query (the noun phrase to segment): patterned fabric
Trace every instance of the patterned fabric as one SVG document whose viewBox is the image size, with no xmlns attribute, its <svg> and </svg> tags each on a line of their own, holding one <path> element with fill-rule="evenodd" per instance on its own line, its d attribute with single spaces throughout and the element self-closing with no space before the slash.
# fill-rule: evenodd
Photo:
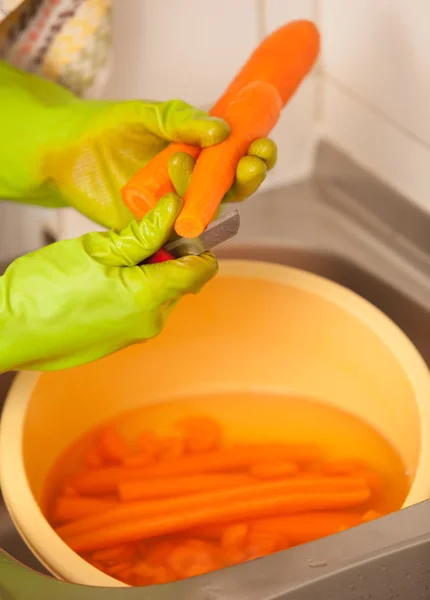
<svg viewBox="0 0 430 600">
<path fill-rule="evenodd" d="M 96 96 L 108 73 L 112 35 L 112 13 L 111 0 L 0 0 L 0 57 L 17 67 L 55 81 L 67 87 L 77 94 L 83 96 Z"/>
</svg>

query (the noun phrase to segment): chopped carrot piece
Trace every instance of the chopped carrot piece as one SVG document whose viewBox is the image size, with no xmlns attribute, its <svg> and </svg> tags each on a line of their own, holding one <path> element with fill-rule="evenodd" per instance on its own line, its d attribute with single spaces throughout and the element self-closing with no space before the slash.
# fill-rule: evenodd
<svg viewBox="0 0 430 600">
<path fill-rule="evenodd" d="M 160 446 L 158 455 L 160 460 L 167 461 L 173 459 L 177 459 L 183 456 L 185 452 L 185 443 L 182 438 L 178 437 L 171 436 L 164 439 L 160 442 Z"/>
<path fill-rule="evenodd" d="M 160 446 L 160 438 L 152 431 L 148 430 L 141 433 L 138 437 L 135 444 L 136 450 L 137 452 L 141 452 L 150 455 L 155 459 L 158 454 Z"/>
<path fill-rule="evenodd" d="M 78 496 L 78 492 L 77 491 L 74 487 L 70 485 L 66 485 L 63 490 L 63 495 L 69 497 L 76 497 Z"/>
<path fill-rule="evenodd" d="M 377 512 L 374 510 L 368 510 L 362 517 L 362 521 L 365 522 L 369 522 L 373 520 L 375 520 L 381 517 L 381 514 Z"/>
<path fill-rule="evenodd" d="M 92 449 L 84 456 L 83 460 L 84 464 L 90 468 L 94 468 L 95 469 L 101 467 L 103 464 L 103 460 L 97 450 L 93 449 Z"/>
<path fill-rule="evenodd" d="M 239 523 L 228 526 L 224 531 L 222 535 L 221 541 L 221 545 L 223 549 L 234 547 L 242 547 L 244 544 L 246 539 L 249 532 L 249 526 L 245 523 Z"/>
<path fill-rule="evenodd" d="M 185 445 L 188 451 L 192 453 L 202 453 L 212 451 L 217 449 L 221 446 L 222 438 L 222 428 L 215 420 L 209 417 L 193 417 L 180 420 L 176 425 L 185 432 Z"/>
<path fill-rule="evenodd" d="M 129 448 L 120 434 L 112 427 L 107 427 L 102 432 L 99 439 L 99 452 L 103 459 L 109 463 L 121 463 L 125 457 L 129 454 Z"/>
<path fill-rule="evenodd" d="M 154 455 L 150 454 L 146 452 L 135 452 L 137 453 L 127 455 L 122 459 L 122 463 L 125 467 L 129 467 L 133 468 L 138 467 L 145 467 L 153 464 L 155 460 Z"/>
</svg>

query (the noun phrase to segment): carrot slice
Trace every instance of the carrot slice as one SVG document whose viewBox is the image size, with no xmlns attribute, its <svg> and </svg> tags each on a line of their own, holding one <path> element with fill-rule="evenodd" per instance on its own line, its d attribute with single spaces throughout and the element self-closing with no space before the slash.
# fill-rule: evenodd
<svg viewBox="0 0 430 600">
<path fill-rule="evenodd" d="M 188 451 L 195 453 L 209 452 L 217 449 L 221 446 L 222 438 L 222 429 L 215 419 L 203 416 L 201 417 L 192 417 L 184 419 L 177 422 L 176 426 L 185 432 L 185 445 Z"/>
<path fill-rule="evenodd" d="M 191 474 L 217 472 L 233 471 L 247 468 L 258 461 L 271 460 L 285 460 L 300 464 L 319 460 L 319 451 L 316 447 L 303 445 L 291 446 L 278 444 L 266 445 L 261 445 L 245 445 L 220 449 L 210 453 L 185 456 L 175 459 L 167 460 L 160 464 L 135 469 L 118 466 L 107 467 L 78 474 L 71 483 L 76 488 L 78 492 L 84 495 L 100 495 L 115 492 L 118 484 L 123 482 L 135 480 L 141 478 L 158 478 Z"/>
<path fill-rule="evenodd" d="M 140 480 L 121 483 L 118 486 L 118 493 L 121 500 L 126 501 L 132 501 L 176 496 L 177 497 L 182 496 L 187 494 L 225 488 L 232 488 L 252 484 L 252 478 L 246 475 L 234 474 L 215 474 L 213 475 L 198 475 L 164 479 L 158 480 Z"/>
<path fill-rule="evenodd" d="M 92 515 L 96 515 L 112 508 L 119 504 L 114 500 L 99 499 L 93 498 L 88 498 L 69 496 L 66 496 L 57 498 L 51 518 L 53 523 L 60 524 L 78 520 Z"/>
<path fill-rule="evenodd" d="M 243 547 L 244 544 L 249 532 L 249 528 L 248 524 L 244 523 L 238 523 L 226 527 L 222 534 L 221 541 L 221 545 L 223 549 L 234 547 Z"/>
<path fill-rule="evenodd" d="M 182 438 L 171 436 L 163 439 L 160 443 L 159 455 L 159 459 L 165 461 L 182 457 L 185 453 L 185 442 Z"/>
</svg>

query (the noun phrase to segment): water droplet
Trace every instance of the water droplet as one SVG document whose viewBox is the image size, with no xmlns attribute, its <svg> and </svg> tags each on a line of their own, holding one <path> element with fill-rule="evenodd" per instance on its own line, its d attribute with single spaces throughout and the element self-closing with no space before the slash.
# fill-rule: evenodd
<svg viewBox="0 0 430 600">
<path fill-rule="evenodd" d="M 326 567 L 327 565 L 328 564 L 324 561 L 321 561 L 309 559 L 308 562 L 310 568 L 317 568 Z"/>
</svg>

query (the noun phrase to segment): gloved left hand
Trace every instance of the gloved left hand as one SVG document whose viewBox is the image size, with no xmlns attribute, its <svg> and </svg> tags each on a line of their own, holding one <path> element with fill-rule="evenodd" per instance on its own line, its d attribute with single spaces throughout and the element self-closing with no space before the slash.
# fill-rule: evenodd
<svg viewBox="0 0 430 600">
<path fill-rule="evenodd" d="M 132 221 L 122 232 L 90 233 L 80 238 L 58 242 L 17 259 L 0 279 L 0 372 L 15 369 L 53 370 L 66 368 L 98 359 L 131 344 L 152 338 L 160 332 L 175 303 L 186 294 L 196 292 L 217 273 L 217 261 L 211 253 L 186 257 L 157 264 L 141 265 L 142 261 L 156 252 L 169 238 L 176 218 L 182 207 L 182 200 L 174 194 L 167 194 L 141 222 Z"/>
<path fill-rule="evenodd" d="M 221 142 L 229 135 L 229 128 L 226 122 L 208 115 L 179 100 L 164 102 L 131 101 L 125 102 L 91 101 L 80 100 L 65 89 L 51 82 L 17 70 L 0 60 L 0 198 L 9 199 L 54 207 L 72 206 L 94 221 L 109 228 L 120 229 L 134 218 L 122 201 L 120 191 L 123 185 L 141 168 L 172 141 L 183 142 L 205 147 Z M 264 138 L 252 144 L 248 154 L 237 165 L 236 180 L 227 196 L 228 201 L 241 200 L 255 191 L 265 178 L 267 170 L 273 167 L 276 161 L 277 146 L 269 139 Z M 175 189 L 186 187 L 179 172 L 175 174 Z"/>
</svg>

